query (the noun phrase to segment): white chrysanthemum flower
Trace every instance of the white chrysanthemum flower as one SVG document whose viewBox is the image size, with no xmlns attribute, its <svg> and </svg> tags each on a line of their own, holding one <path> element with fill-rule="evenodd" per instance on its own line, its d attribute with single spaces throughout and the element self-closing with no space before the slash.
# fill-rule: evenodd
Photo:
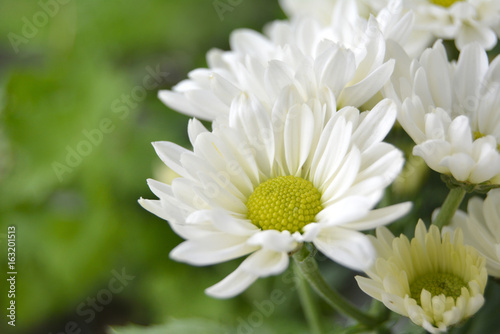
<svg viewBox="0 0 500 334">
<path fill-rule="evenodd" d="M 435 38 L 448 39 L 454 39 L 456 45 L 459 50 L 463 49 L 468 43 L 477 42 L 484 48 L 488 50 L 492 49 L 497 43 L 497 33 L 494 31 L 500 22 L 500 2 L 496 0 L 405 0 L 408 8 L 414 10 L 416 20 L 415 31 L 426 32 Z"/>
<path fill-rule="evenodd" d="M 302 0 L 279 0 L 280 4 L 285 13 L 290 17 L 294 17 L 306 15 L 315 17 L 326 26 L 333 23 L 333 19 L 337 14 L 339 4 L 348 2 L 354 4 L 358 9 L 361 16 L 368 18 L 370 14 L 377 15 L 387 4 L 387 0 L 310 0 L 306 1 Z"/>
<path fill-rule="evenodd" d="M 287 268 L 290 254 L 305 242 L 311 242 L 323 253 L 338 263 L 353 269 L 365 268 L 373 262 L 374 251 L 368 238 L 358 230 L 370 229 L 397 219 L 409 210 L 409 203 L 372 210 L 383 194 L 384 190 L 395 178 L 402 168 L 403 160 L 401 152 L 391 145 L 381 142 L 392 126 L 396 116 L 395 105 L 388 100 L 381 101 L 373 110 L 360 114 L 356 108 L 347 107 L 335 112 L 333 117 L 325 118 L 325 109 L 318 103 L 288 105 L 288 99 L 276 101 L 271 115 L 258 101 L 243 94 L 233 103 L 229 117 L 229 124 L 214 121 L 212 133 L 208 131 L 196 119 L 190 122 L 188 132 L 194 151 L 190 151 L 169 142 L 157 142 L 153 144 L 161 159 L 181 177 L 174 179 L 171 186 L 149 179 L 149 186 L 159 200 L 139 200 L 143 207 L 169 222 L 173 230 L 187 240 L 170 252 L 173 259 L 195 265 L 210 265 L 249 255 L 233 273 L 206 291 L 211 296 L 226 298 L 239 294 L 260 277 L 279 274 Z"/>
<path fill-rule="evenodd" d="M 266 107 L 272 106 L 285 86 L 293 85 L 304 103 L 315 98 L 332 109 L 348 106 L 360 107 L 374 96 L 390 78 L 394 67 L 394 60 L 386 58 L 386 41 L 381 26 L 391 39 L 404 35 L 410 29 L 412 18 L 408 16 L 394 22 L 387 16 L 379 23 L 375 17 L 368 21 L 360 19 L 355 10 L 345 9 L 353 15 L 339 15 L 339 23 L 343 28 L 335 26 L 323 26 L 319 21 L 309 17 L 296 18 L 291 21 L 275 21 L 268 26 L 266 36 L 249 29 L 236 30 L 230 37 L 231 51 L 211 50 L 207 56 L 208 69 L 195 69 L 189 73 L 189 79 L 183 81 L 173 87 L 172 91 L 160 91 L 159 98 L 170 107 L 183 113 L 205 120 L 226 119 L 232 102 L 242 92 L 255 97 Z"/>
<path fill-rule="evenodd" d="M 329 39 L 353 49 L 359 48 L 360 41 L 366 40 L 374 31 L 380 31 L 384 37 L 386 41 L 395 42 L 403 46 L 410 55 L 418 55 L 429 45 L 429 41 L 421 38 L 422 34 L 414 31 L 414 16 L 412 12 L 405 9 L 402 0 L 326 0 L 314 0 L 310 1 L 296 0 L 281 0 L 281 4 L 285 12 L 291 17 L 292 21 L 307 17 L 315 19 L 321 26 L 321 30 L 317 29 L 316 38 L 325 38 Z M 376 30 L 373 28 L 376 21 Z M 387 60 L 391 55 L 386 55 Z"/>
<path fill-rule="evenodd" d="M 487 50 L 491 49 L 497 44 L 497 40 L 500 35 L 500 2 L 496 0 L 402 0 L 406 12 L 411 11 L 415 14 L 415 26 L 406 51 L 415 56 L 420 48 L 428 46 L 437 38 L 455 40 L 456 45 L 459 50 L 463 49 L 468 43 L 474 42 L 478 43 Z M 310 1 L 296 0 L 280 0 L 281 6 L 288 15 L 293 16 L 309 15 L 315 17 L 325 24 L 330 24 L 338 15 L 338 4 L 347 1 L 356 4 L 363 16 L 368 17 L 368 14 L 377 15 L 392 0 L 378 0 L 374 1 L 360 0 L 314 0 Z"/>
<path fill-rule="evenodd" d="M 480 309 L 484 302 L 483 294 L 487 281 L 487 274 L 485 266 L 485 259 L 473 248 L 463 244 L 463 233 L 457 229 L 451 241 L 450 234 L 446 233 L 441 237 L 439 229 L 434 225 L 427 231 L 424 223 L 420 220 L 415 229 L 415 237 L 410 241 L 404 234 L 396 238 L 386 227 L 377 228 L 377 238 L 371 238 L 379 256 L 375 264 L 367 273 L 370 278 L 356 276 L 356 280 L 363 291 L 372 297 L 383 302 L 385 306 L 397 313 L 408 317 L 415 323 L 432 333 L 445 332 L 449 326 L 453 326 L 470 317 Z"/>
<path fill-rule="evenodd" d="M 458 181 L 475 184 L 486 182 L 496 184 L 500 183 L 500 105 L 500 56 L 489 65 L 487 54 L 478 44 L 470 44 L 461 52 L 457 63 L 449 64 L 443 44 L 438 41 L 432 49 L 427 49 L 419 60 L 410 61 L 401 50 L 397 68 L 392 79 L 392 85 L 388 85 L 384 95 L 402 103 L 398 119 L 405 130 L 417 144 L 412 153 L 423 158 L 429 167 L 440 173 L 450 175 Z"/>
<path fill-rule="evenodd" d="M 500 2 L 496 0 L 403 0 L 404 10 L 414 12 L 415 16 L 414 34 L 411 38 L 413 43 L 422 45 L 429 44 L 437 38 L 455 40 L 456 45 L 459 50 L 463 49 L 468 43 L 475 42 L 480 44 L 483 48 L 490 50 L 495 46 L 500 35 Z M 312 1 L 313 5 L 309 6 L 310 1 L 290 0 L 282 0 L 282 6 L 285 11 L 297 14 L 301 11 L 313 15 L 326 21 L 333 11 L 334 5 L 343 0 L 329 1 L 318 0 Z M 377 15 L 383 7 L 389 4 L 391 0 L 379 0 L 368 3 L 363 0 L 357 0 L 358 6 L 362 12 L 370 12 Z"/>
<path fill-rule="evenodd" d="M 500 189 L 495 189 L 490 191 L 484 201 L 480 198 L 476 197 L 469 199 L 467 214 L 459 210 L 453 218 L 450 225 L 445 227 L 445 229 L 453 229 L 460 228 L 463 230 L 465 243 L 475 247 L 486 259 L 486 266 L 489 275 L 500 279 Z"/>
</svg>

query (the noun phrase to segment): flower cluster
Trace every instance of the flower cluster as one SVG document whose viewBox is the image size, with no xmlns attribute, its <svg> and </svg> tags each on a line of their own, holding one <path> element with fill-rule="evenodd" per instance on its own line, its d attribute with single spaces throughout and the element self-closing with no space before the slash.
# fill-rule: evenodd
<svg viewBox="0 0 500 334">
<path fill-rule="evenodd" d="M 476 313 L 485 301 L 483 295 L 488 275 L 500 277 L 500 191 L 490 190 L 500 186 L 500 56 L 490 61 L 486 51 L 495 47 L 500 29 L 500 2 L 492 0 L 429 1 L 425 0 L 316 0 L 312 1 L 282 0 L 281 5 L 290 18 L 268 24 L 264 33 L 241 28 L 230 35 L 230 51 L 210 50 L 207 55 L 208 67 L 192 70 L 186 79 L 169 90 L 159 91 L 159 98 L 170 108 L 193 117 L 187 128 L 192 151 L 170 142 L 153 142 L 158 157 L 179 176 L 167 184 L 149 179 L 149 186 L 158 199 L 138 201 L 144 208 L 167 221 L 173 230 L 185 240 L 170 252 L 171 258 L 197 266 L 209 265 L 245 257 L 238 267 L 224 279 L 206 290 L 212 297 L 227 298 L 240 294 L 259 278 L 282 273 L 289 265 L 289 260 L 307 246 L 316 248 L 334 262 L 351 269 L 366 272 L 369 278 L 356 276 L 361 289 L 393 310 L 432 332 L 444 331 Z M 415 143 L 412 154 L 422 157 L 429 167 L 442 175 L 452 189 L 428 231 L 422 221 L 416 224 L 414 239 L 394 236 L 385 226 L 411 211 L 411 202 L 379 206 L 385 190 L 397 177 L 404 165 L 404 153 L 384 140 L 397 121 Z M 457 211 L 466 191 L 490 191 L 486 199 L 474 198 L 469 201 L 469 213 Z M 459 59 L 450 61 L 449 49 L 456 45 Z M 198 119 L 213 122 L 209 131 Z M 362 232 L 376 228 L 377 238 Z M 323 285 L 312 282 L 317 289 Z"/>
<path fill-rule="evenodd" d="M 500 35 L 500 2 L 493 0 L 401 0 L 405 12 L 413 12 L 415 20 L 410 39 L 405 46 L 415 55 L 437 38 L 454 40 L 456 47 L 460 50 L 468 44 L 477 41 L 485 50 L 490 50 L 497 44 L 497 40 Z M 390 6 L 391 0 L 353 0 L 349 1 L 339 0 L 313 0 L 309 1 L 295 0 L 281 0 L 282 6 L 287 13 L 292 16 L 310 15 L 315 17 L 323 23 L 328 24 L 332 22 L 341 15 L 335 7 L 347 2 L 352 2 L 365 17 L 380 13 L 386 6 Z"/>
</svg>

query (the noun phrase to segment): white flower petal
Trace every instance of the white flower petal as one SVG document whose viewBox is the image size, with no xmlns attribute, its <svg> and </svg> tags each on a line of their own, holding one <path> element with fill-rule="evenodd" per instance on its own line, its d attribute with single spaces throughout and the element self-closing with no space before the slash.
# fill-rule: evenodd
<svg viewBox="0 0 500 334">
<path fill-rule="evenodd" d="M 456 45 L 459 50 L 463 50 L 470 43 L 474 42 L 478 43 L 487 50 L 491 50 L 495 46 L 497 42 L 497 37 L 495 33 L 489 28 L 477 25 L 467 25 L 465 24 L 460 27 L 455 40 Z"/>
<path fill-rule="evenodd" d="M 196 139 L 199 134 L 208 132 L 208 131 L 205 127 L 200 121 L 195 118 L 189 120 L 188 127 L 188 132 L 189 140 L 193 146 L 196 140 Z"/>
<path fill-rule="evenodd" d="M 377 104 L 372 110 L 368 112 L 366 116 L 354 132 L 352 140 L 358 147 L 362 151 L 369 149 L 374 144 L 379 142 L 385 137 L 392 127 L 396 118 L 396 106 L 392 101 L 385 99 Z"/>
<path fill-rule="evenodd" d="M 355 270 L 364 270 L 371 266 L 375 258 L 375 253 L 372 245 L 366 235 L 359 232 L 346 229 L 334 226 L 334 227 L 323 228 L 318 236 L 313 242 L 316 247 L 324 254 L 336 262 L 337 262 L 348 268 Z"/>
<path fill-rule="evenodd" d="M 267 250 L 271 250 L 277 252 L 289 252 L 297 247 L 297 243 L 288 231 L 280 232 L 276 230 L 264 230 L 254 234 L 247 242 L 251 245 L 255 245 Z"/>
<path fill-rule="evenodd" d="M 208 295 L 217 298 L 231 298 L 239 294 L 245 290 L 258 279 L 258 276 L 247 272 L 243 269 L 242 270 L 241 265 L 238 268 L 220 282 L 206 289 L 205 292 Z"/>
<path fill-rule="evenodd" d="M 242 91 L 233 83 L 222 76 L 216 73 L 212 73 L 210 77 L 210 86 L 215 96 L 222 101 L 225 105 L 230 106 L 234 98 L 238 96 Z"/>
<path fill-rule="evenodd" d="M 474 247 L 486 258 L 486 267 L 489 275 L 498 278 L 500 277 L 500 225 L 498 224 L 500 217 L 500 189 L 494 189 L 489 192 L 484 200 L 478 197 L 474 197 L 469 200 L 467 213 L 458 211 L 452 219 L 451 223 L 446 231 L 452 231 L 461 228 L 463 232 L 465 243 Z"/>
<path fill-rule="evenodd" d="M 350 106 L 359 107 L 369 100 L 372 97 L 387 83 L 394 69 L 395 61 L 391 59 L 372 72 L 359 82 L 351 86 L 345 88 L 341 93 L 339 97 L 339 104 L 343 106 Z"/>
<path fill-rule="evenodd" d="M 274 60 L 269 61 L 269 66 L 265 74 L 265 79 L 266 89 L 271 92 L 273 92 L 273 95 L 278 96 L 280 93 L 283 87 L 290 85 L 293 81 L 294 73 L 292 69 L 284 62 L 272 59 Z"/>
<path fill-rule="evenodd" d="M 212 207 L 219 207 L 236 214 L 246 214 L 247 209 L 244 203 L 246 199 L 245 195 L 241 193 L 231 181 L 232 177 L 227 174 L 222 173 L 215 175 L 207 175 L 201 172 L 197 174 L 201 184 L 202 182 L 203 199 Z"/>
<path fill-rule="evenodd" d="M 273 46 L 271 42 L 258 32 L 248 29 L 239 29 L 231 32 L 230 40 L 231 48 L 237 52 L 244 54 L 254 55 L 258 56 L 263 53 L 271 52 Z"/>
<path fill-rule="evenodd" d="M 166 105 L 171 108 L 175 110 L 191 116 L 206 120 L 214 117 L 213 112 L 206 115 L 202 112 L 198 111 L 197 109 L 192 106 L 188 98 L 184 94 L 176 92 L 165 90 L 161 90 L 158 94 L 158 98 Z"/>
<path fill-rule="evenodd" d="M 456 79 L 454 82 L 456 94 L 460 101 L 465 101 L 469 98 L 478 98 L 479 88 L 481 87 L 482 81 L 488 69 L 489 60 L 485 52 L 478 44 L 474 43 L 464 47 L 460 55 L 456 67 Z"/>
<path fill-rule="evenodd" d="M 448 168 L 442 164 L 443 159 L 451 153 L 451 144 L 443 140 L 429 140 L 417 145 L 413 149 L 413 153 L 415 156 L 419 156 L 423 158 L 428 166 L 434 170 L 441 173 L 445 173 L 450 172 Z"/>
<path fill-rule="evenodd" d="M 411 210 L 412 204 L 411 202 L 402 203 L 378 209 L 369 211 L 366 215 L 359 219 L 351 222 L 345 225 L 346 228 L 351 228 L 357 230 L 365 230 L 372 229 L 396 220 L 407 214 Z"/>
<path fill-rule="evenodd" d="M 179 201 L 186 204 L 186 205 L 196 209 L 208 208 L 208 201 L 202 192 L 200 188 L 201 185 L 198 184 L 194 181 L 183 178 L 177 178 L 172 181 L 171 188 L 175 198 Z"/>
<path fill-rule="evenodd" d="M 328 86 L 333 92 L 338 94 L 354 76 L 356 67 L 355 59 L 351 51 L 340 48 L 334 44 L 330 44 L 331 47 L 322 53 L 316 60 L 314 69 L 317 75 L 320 79 L 320 86 Z"/>
<path fill-rule="evenodd" d="M 357 178 L 357 182 L 376 176 L 381 175 L 385 177 L 387 181 L 387 185 L 393 182 L 402 170 L 404 163 L 403 153 L 398 150 L 394 150 L 393 146 L 383 142 L 373 145 L 372 149 L 362 154 L 362 164 Z"/>
<path fill-rule="evenodd" d="M 425 111 L 421 101 L 417 96 L 412 99 L 408 98 L 404 100 L 403 105 L 398 115 L 398 120 L 405 130 L 414 141 L 417 145 L 423 142 L 427 139 L 425 132 L 426 120 Z"/>
<path fill-rule="evenodd" d="M 426 63 L 426 73 L 431 75 L 428 79 L 428 85 L 435 106 L 448 110 L 451 108 L 452 102 L 452 83 L 450 77 L 448 60 L 445 55 L 442 55 L 438 53 L 431 53 Z"/>
<path fill-rule="evenodd" d="M 163 219 L 167 220 L 169 217 L 166 213 L 162 205 L 160 200 L 148 200 L 141 198 L 137 201 L 142 207 L 155 215 Z"/>
<path fill-rule="evenodd" d="M 239 99 L 235 100 L 231 107 L 229 125 L 236 128 L 240 128 L 246 136 L 248 142 L 254 150 L 265 151 L 265 155 L 260 154 L 255 156 L 258 165 L 265 174 L 268 174 L 273 164 L 275 146 L 273 129 L 269 115 L 259 101 L 242 93 Z"/>
<path fill-rule="evenodd" d="M 287 269 L 289 262 L 289 255 L 285 252 L 279 252 L 271 250 L 266 249 L 262 249 L 254 253 L 247 258 L 242 264 L 243 269 L 248 272 L 259 276 L 260 277 L 265 277 L 271 275 L 276 275 L 281 273 Z"/>
<path fill-rule="evenodd" d="M 496 223 L 500 221 L 500 189 L 494 189 L 489 192 L 487 197 L 484 202 L 484 207 L 483 207 L 486 226 L 489 228 L 490 233 L 496 237 L 498 243 L 500 244 L 500 224 Z"/>
<path fill-rule="evenodd" d="M 441 117 L 442 113 L 441 114 L 442 109 L 438 108 L 435 113 L 425 115 L 425 134 L 428 139 L 446 140 L 446 125 Z"/>
<path fill-rule="evenodd" d="M 242 236 L 249 236 L 255 234 L 259 229 L 253 224 L 250 221 L 236 218 L 229 215 L 226 211 L 219 209 L 214 210 L 200 210 L 196 211 L 189 215 L 186 219 L 187 222 L 197 224 L 195 223 L 210 222 L 216 228 L 221 232 L 233 235 Z"/>
<path fill-rule="evenodd" d="M 456 180 L 462 181 L 466 181 L 468 179 L 475 164 L 474 160 L 468 155 L 464 153 L 457 153 L 450 156 L 444 157 L 441 163 L 442 166 L 447 167 L 450 172 Z"/>
<path fill-rule="evenodd" d="M 428 76 L 423 67 L 417 69 L 415 75 L 414 74 L 413 90 L 412 94 L 419 97 L 425 107 L 428 108 L 428 106 L 434 106 L 436 105 L 433 99 L 431 90 L 430 89 L 428 81 L 429 81 Z M 427 51 L 430 49 L 426 50 Z"/>
<path fill-rule="evenodd" d="M 452 122 L 449 127 L 448 131 L 448 135 L 451 145 L 455 147 L 460 148 L 462 152 L 467 152 L 467 153 L 471 152 L 472 148 L 472 135 L 470 126 L 468 118 L 464 116 L 457 116 Z"/>
<path fill-rule="evenodd" d="M 286 161 L 289 173 L 292 175 L 298 175 L 302 166 L 306 160 L 310 151 L 314 132 L 314 118 L 311 109 L 306 105 L 292 107 L 286 118 L 284 133 L 284 145 Z"/>
<path fill-rule="evenodd" d="M 357 196 L 351 196 L 326 205 L 320 213 L 316 217 L 317 220 L 326 225 L 343 225 L 351 221 L 359 219 L 368 213 L 371 207 L 369 201 L 365 197 Z"/>
<path fill-rule="evenodd" d="M 317 236 L 320 233 L 323 226 L 319 223 L 311 223 L 306 225 L 303 229 L 302 240 L 299 241 L 309 242 L 312 242 Z"/>
<path fill-rule="evenodd" d="M 353 184 L 358 174 L 361 163 L 361 155 L 359 151 L 356 147 L 353 147 L 344 160 L 342 165 L 338 171 L 333 177 L 318 188 L 319 190 L 323 192 L 322 199 L 323 203 L 328 203 L 339 198 L 345 194 Z"/>
<path fill-rule="evenodd" d="M 156 152 L 162 161 L 170 168 L 176 173 L 184 177 L 190 177 L 190 174 L 186 172 L 185 168 L 179 163 L 183 154 L 192 155 L 192 152 L 180 146 L 170 142 L 154 142 L 153 146 Z"/>
<path fill-rule="evenodd" d="M 170 186 L 166 184 L 153 179 L 148 179 L 147 182 L 150 189 L 158 198 L 161 198 L 169 196 L 169 197 L 173 195 L 173 193 Z"/>
<path fill-rule="evenodd" d="M 324 185 L 327 181 L 331 179 L 332 175 L 336 172 L 338 167 L 341 163 L 350 145 L 352 127 L 351 123 L 347 124 L 344 118 L 336 120 L 332 119 L 329 121 L 321 135 L 319 142 L 316 148 L 311 166 L 311 176 L 315 185 Z"/>
<path fill-rule="evenodd" d="M 212 92 L 207 90 L 196 89 L 187 91 L 184 94 L 189 101 L 193 108 L 191 108 L 187 114 L 203 120 L 212 120 L 222 116 L 228 115 L 229 107 L 216 97 Z M 165 95 L 163 95 L 163 100 L 165 103 Z"/>
<path fill-rule="evenodd" d="M 251 253 L 258 249 L 258 247 L 246 244 L 247 237 L 236 237 L 233 235 L 221 234 L 215 234 L 202 238 L 185 241 L 176 247 L 171 251 L 170 256 L 174 260 L 187 263 L 192 265 L 201 266 L 214 264 L 228 261 Z"/>
<path fill-rule="evenodd" d="M 378 283 L 371 279 L 360 276 L 355 276 L 355 278 L 361 290 L 373 298 L 381 300 L 382 298 L 382 293 L 384 292 L 383 287 L 380 283 Z"/>
</svg>

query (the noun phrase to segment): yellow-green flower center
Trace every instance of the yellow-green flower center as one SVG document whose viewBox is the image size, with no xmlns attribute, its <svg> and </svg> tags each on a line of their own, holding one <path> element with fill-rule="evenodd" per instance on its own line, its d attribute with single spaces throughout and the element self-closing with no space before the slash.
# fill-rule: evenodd
<svg viewBox="0 0 500 334">
<path fill-rule="evenodd" d="M 486 135 L 479 131 L 474 131 L 473 134 L 474 140 L 475 140 L 485 137 Z M 498 151 L 500 151 L 500 144 L 498 144 L 497 147 Z"/>
<path fill-rule="evenodd" d="M 301 232 L 303 227 L 313 221 L 317 213 L 322 210 L 321 201 L 321 195 L 311 182 L 299 177 L 291 176 L 281 176 L 268 180 L 258 186 L 250 196 L 246 205 L 248 209 L 247 215 L 251 222 L 261 229 L 266 230 L 271 229 L 281 231 L 288 230 L 291 234 L 297 231 Z"/>
<path fill-rule="evenodd" d="M 433 272 L 420 276 L 410 284 L 411 297 L 417 301 L 420 304 L 421 291 L 424 289 L 431 293 L 432 296 L 437 296 L 443 294 L 447 297 L 452 297 L 456 300 L 461 294 L 462 287 L 467 287 L 467 286 L 463 279 L 456 275 L 448 273 L 435 273 Z"/>
<path fill-rule="evenodd" d="M 485 137 L 486 135 L 479 131 L 474 131 L 473 134 L 474 140 L 478 140 L 477 139 Z"/>
<path fill-rule="evenodd" d="M 460 1 L 464 1 L 462 0 L 430 0 L 430 2 L 436 5 L 442 6 L 444 7 L 448 7 L 455 3 L 455 2 Z"/>
</svg>

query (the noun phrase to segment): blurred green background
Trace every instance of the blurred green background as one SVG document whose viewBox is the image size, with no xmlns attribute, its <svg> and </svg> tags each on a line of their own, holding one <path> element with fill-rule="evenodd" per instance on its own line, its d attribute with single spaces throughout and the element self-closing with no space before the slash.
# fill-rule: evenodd
<svg viewBox="0 0 500 334">
<path fill-rule="evenodd" d="M 75 322 L 82 333 L 104 333 L 107 324 L 145 324 L 162 323 L 171 318 L 198 317 L 232 322 L 235 314 L 248 315 L 250 308 L 242 298 L 225 301 L 214 300 L 204 295 L 203 290 L 229 273 L 235 264 L 210 268 L 196 268 L 171 261 L 167 253 L 181 241 L 163 221 L 144 210 L 136 203 L 139 197 L 154 198 L 146 183 L 146 178 L 158 176 L 161 164 L 150 143 L 159 140 L 169 140 L 187 146 L 186 124 L 189 118 L 171 111 L 157 99 L 157 90 L 168 88 L 184 78 L 190 69 L 205 66 L 205 53 L 212 47 L 227 49 L 230 30 L 241 27 L 260 29 L 267 22 L 283 15 L 276 1 L 224 1 L 223 11 L 217 2 L 196 0 L 172 1 L 158 0 L 136 1 L 58 0 L 24 1 L 0 1 L 0 204 L 1 264 L 0 303 L 3 311 L 7 306 L 5 233 L 9 224 L 17 227 L 16 329 L 6 325 L 5 311 L 1 312 L 0 333 L 64 333 L 68 322 Z M 105 306 L 98 302 L 94 309 L 91 300 L 99 297 L 106 302 L 108 295 L 100 290 L 107 288 L 116 271 L 133 277 Z M 155 80 L 145 79 L 150 73 L 160 70 Z"/>
<path fill-rule="evenodd" d="M 188 70 L 206 66 L 204 53 L 213 47 L 228 49 L 229 33 L 236 28 L 247 27 L 260 30 L 265 23 L 284 16 L 276 1 L 256 0 L 175 1 L 155 0 L 134 1 L 60 0 L 20 1 L 9 0 L 0 2 L 0 246 L 1 281 L 0 286 L 0 333 L 107 333 L 109 325 L 167 325 L 149 328 L 147 333 L 307 333 L 307 327 L 289 274 L 260 280 L 240 296 L 229 300 L 218 300 L 207 297 L 202 290 L 222 279 L 237 266 L 238 261 L 205 268 L 193 267 L 170 260 L 167 253 L 182 240 L 172 232 L 167 223 L 142 209 L 137 203 L 138 197 L 155 198 L 146 185 L 146 178 L 163 178 L 165 172 L 150 143 L 159 140 L 168 140 L 187 146 L 186 126 L 188 118 L 165 107 L 157 98 L 157 90 L 169 88 L 186 77 Z M 7 326 L 6 243 L 7 226 L 16 226 L 16 327 Z M 411 168 L 386 196 L 383 205 L 411 198 L 428 174 L 419 161 L 412 161 Z M 328 281 L 362 304 L 368 301 L 354 284 L 351 272 L 318 257 Z M 446 192 L 433 173 L 430 181 L 440 185 L 417 203 L 415 211 L 428 220 L 431 210 L 439 205 Z M 260 311 L 274 290 L 284 292 L 283 303 L 273 305 L 272 312 Z M 319 307 L 332 328 L 341 329 L 346 325 L 321 303 Z M 391 138 L 406 150 L 412 149 L 407 137 L 400 129 Z M 398 230 L 413 230 L 416 214 L 396 224 Z M 135 328 L 116 331 L 127 334 L 137 333 Z M 421 329 L 410 327 L 414 333 Z"/>
</svg>

